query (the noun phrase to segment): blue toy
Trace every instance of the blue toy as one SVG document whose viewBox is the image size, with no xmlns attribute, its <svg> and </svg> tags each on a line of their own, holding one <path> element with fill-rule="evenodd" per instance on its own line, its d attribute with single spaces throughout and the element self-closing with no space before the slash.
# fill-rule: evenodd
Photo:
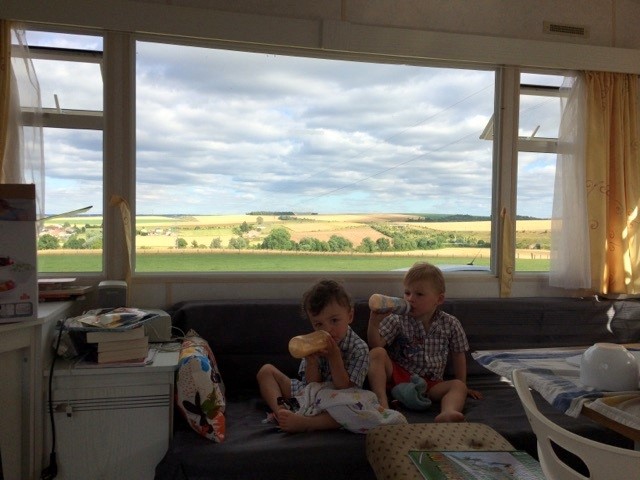
<svg viewBox="0 0 640 480">
<path fill-rule="evenodd" d="M 393 398 L 397 400 L 406 407 L 412 410 L 427 410 L 431 405 L 431 400 L 426 396 L 427 390 L 427 385 L 424 379 L 416 375 L 411 375 L 411 382 L 401 383 L 393 387 L 391 391 Z"/>
</svg>

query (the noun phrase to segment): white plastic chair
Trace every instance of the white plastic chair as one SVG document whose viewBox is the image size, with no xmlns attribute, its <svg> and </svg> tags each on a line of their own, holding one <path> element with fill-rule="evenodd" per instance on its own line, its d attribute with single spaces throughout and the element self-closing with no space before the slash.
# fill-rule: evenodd
<svg viewBox="0 0 640 480">
<path fill-rule="evenodd" d="M 528 386 L 525 376 L 521 370 L 515 370 L 512 377 L 514 385 L 526 412 L 527 417 L 537 438 L 537 451 L 542 470 L 548 480 L 610 480 L 614 478 L 625 479 L 640 479 L 640 451 L 616 447 L 591 440 L 573 433 L 561 427 L 547 418 L 539 411 Z M 589 471 L 589 476 L 585 476 L 562 461 L 552 447 L 554 443 L 575 455 L 583 461 Z"/>
</svg>

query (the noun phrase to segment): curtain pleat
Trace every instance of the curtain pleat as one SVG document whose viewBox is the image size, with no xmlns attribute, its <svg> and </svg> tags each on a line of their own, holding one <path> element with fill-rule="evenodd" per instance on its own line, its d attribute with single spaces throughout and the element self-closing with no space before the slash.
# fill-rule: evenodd
<svg viewBox="0 0 640 480">
<path fill-rule="evenodd" d="M 0 183 L 33 183 L 36 189 L 36 202 L 38 218 L 45 213 L 44 201 L 45 190 L 43 129 L 42 122 L 42 109 L 39 84 L 28 46 L 26 32 L 22 26 L 0 19 Z M 23 115 L 25 111 L 33 115 L 28 125 L 23 122 Z"/>
<path fill-rule="evenodd" d="M 511 217 L 508 213 L 506 208 L 503 208 L 500 217 L 500 233 L 502 241 L 501 244 L 502 246 L 500 254 L 501 258 L 501 268 L 499 273 L 500 293 L 500 297 L 509 297 L 511 293 L 513 279 L 514 263 L 512 249 L 512 245 L 514 245 L 513 236 L 514 231 Z"/>
<path fill-rule="evenodd" d="M 6 159 L 8 131 L 10 110 L 10 94 L 11 72 L 11 34 L 10 25 L 7 20 L 0 19 L 0 183 L 6 183 L 5 164 Z"/>
<path fill-rule="evenodd" d="M 587 101 L 587 136 L 585 154 L 587 203 L 589 221 L 590 253 L 592 288 L 601 294 L 640 294 L 640 260 L 638 240 L 638 212 L 640 204 L 640 168 L 637 97 L 638 93 L 638 75 L 603 72 L 586 72 Z"/>
<path fill-rule="evenodd" d="M 131 278 L 133 269 L 132 266 L 131 261 L 133 257 L 133 243 L 131 235 L 132 228 L 131 209 L 128 202 L 123 197 L 116 195 L 112 195 L 109 205 L 112 207 L 118 207 L 120 212 L 127 250 L 127 257 L 124 261 L 125 273 L 125 280 L 127 284 L 127 305 L 129 305 L 129 293 L 131 289 Z"/>
<path fill-rule="evenodd" d="M 555 178 L 553 209 L 551 227 L 551 257 L 549 277 L 551 286 L 569 289 L 591 289 L 590 247 L 586 193 L 585 153 L 586 135 L 586 93 L 584 72 L 577 72 L 573 75 L 566 77 L 561 88 L 561 99 L 562 111 L 558 139 L 558 147 Z"/>
</svg>

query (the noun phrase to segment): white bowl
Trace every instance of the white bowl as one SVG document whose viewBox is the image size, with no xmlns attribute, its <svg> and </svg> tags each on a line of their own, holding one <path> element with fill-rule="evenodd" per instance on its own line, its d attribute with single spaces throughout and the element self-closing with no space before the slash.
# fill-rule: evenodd
<svg viewBox="0 0 640 480">
<path fill-rule="evenodd" d="M 611 343 L 596 343 L 583 353 L 580 366 L 580 381 L 583 385 L 593 387 L 599 390 L 612 391 L 621 391 L 638 390 L 639 386 L 640 369 L 636 357 L 629 352 L 624 346 Z"/>
</svg>

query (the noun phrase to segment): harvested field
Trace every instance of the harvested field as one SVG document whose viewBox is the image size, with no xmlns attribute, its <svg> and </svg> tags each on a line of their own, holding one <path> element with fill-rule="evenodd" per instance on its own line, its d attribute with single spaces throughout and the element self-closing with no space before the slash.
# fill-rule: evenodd
<svg viewBox="0 0 640 480">
<path fill-rule="evenodd" d="M 177 238 L 183 238 L 191 248 L 194 241 L 198 246 L 209 247 L 212 240 L 219 238 L 222 246 L 227 247 L 231 239 L 238 237 L 237 229 L 246 222 L 253 229 L 243 234 L 243 238 L 253 246 L 260 244 L 273 228 L 281 227 L 287 229 L 293 241 L 298 242 L 307 236 L 326 242 L 334 235 L 346 238 L 355 246 L 361 245 L 363 239 L 370 238 L 373 242 L 385 236 L 372 228 L 371 224 L 382 224 L 399 226 L 414 230 L 431 230 L 466 235 L 486 242 L 490 241 L 491 221 L 453 222 L 408 222 L 419 215 L 397 214 L 337 214 L 333 215 L 297 214 L 291 218 L 280 219 L 275 215 L 225 215 L 169 216 L 156 215 L 140 216 L 136 219 L 137 230 L 143 230 L 148 234 L 136 236 L 136 248 L 141 249 L 170 249 L 175 247 Z M 517 256 L 545 255 L 536 245 L 548 246 L 551 220 L 521 220 L 516 222 L 516 239 L 520 247 L 533 246 L 529 249 L 518 250 Z M 61 223 L 101 225 L 102 216 L 82 216 L 68 219 L 53 219 L 45 223 L 48 226 L 61 228 Z M 460 249 L 453 249 L 457 255 L 462 253 Z M 259 224 L 258 217 L 262 220 Z"/>
</svg>

